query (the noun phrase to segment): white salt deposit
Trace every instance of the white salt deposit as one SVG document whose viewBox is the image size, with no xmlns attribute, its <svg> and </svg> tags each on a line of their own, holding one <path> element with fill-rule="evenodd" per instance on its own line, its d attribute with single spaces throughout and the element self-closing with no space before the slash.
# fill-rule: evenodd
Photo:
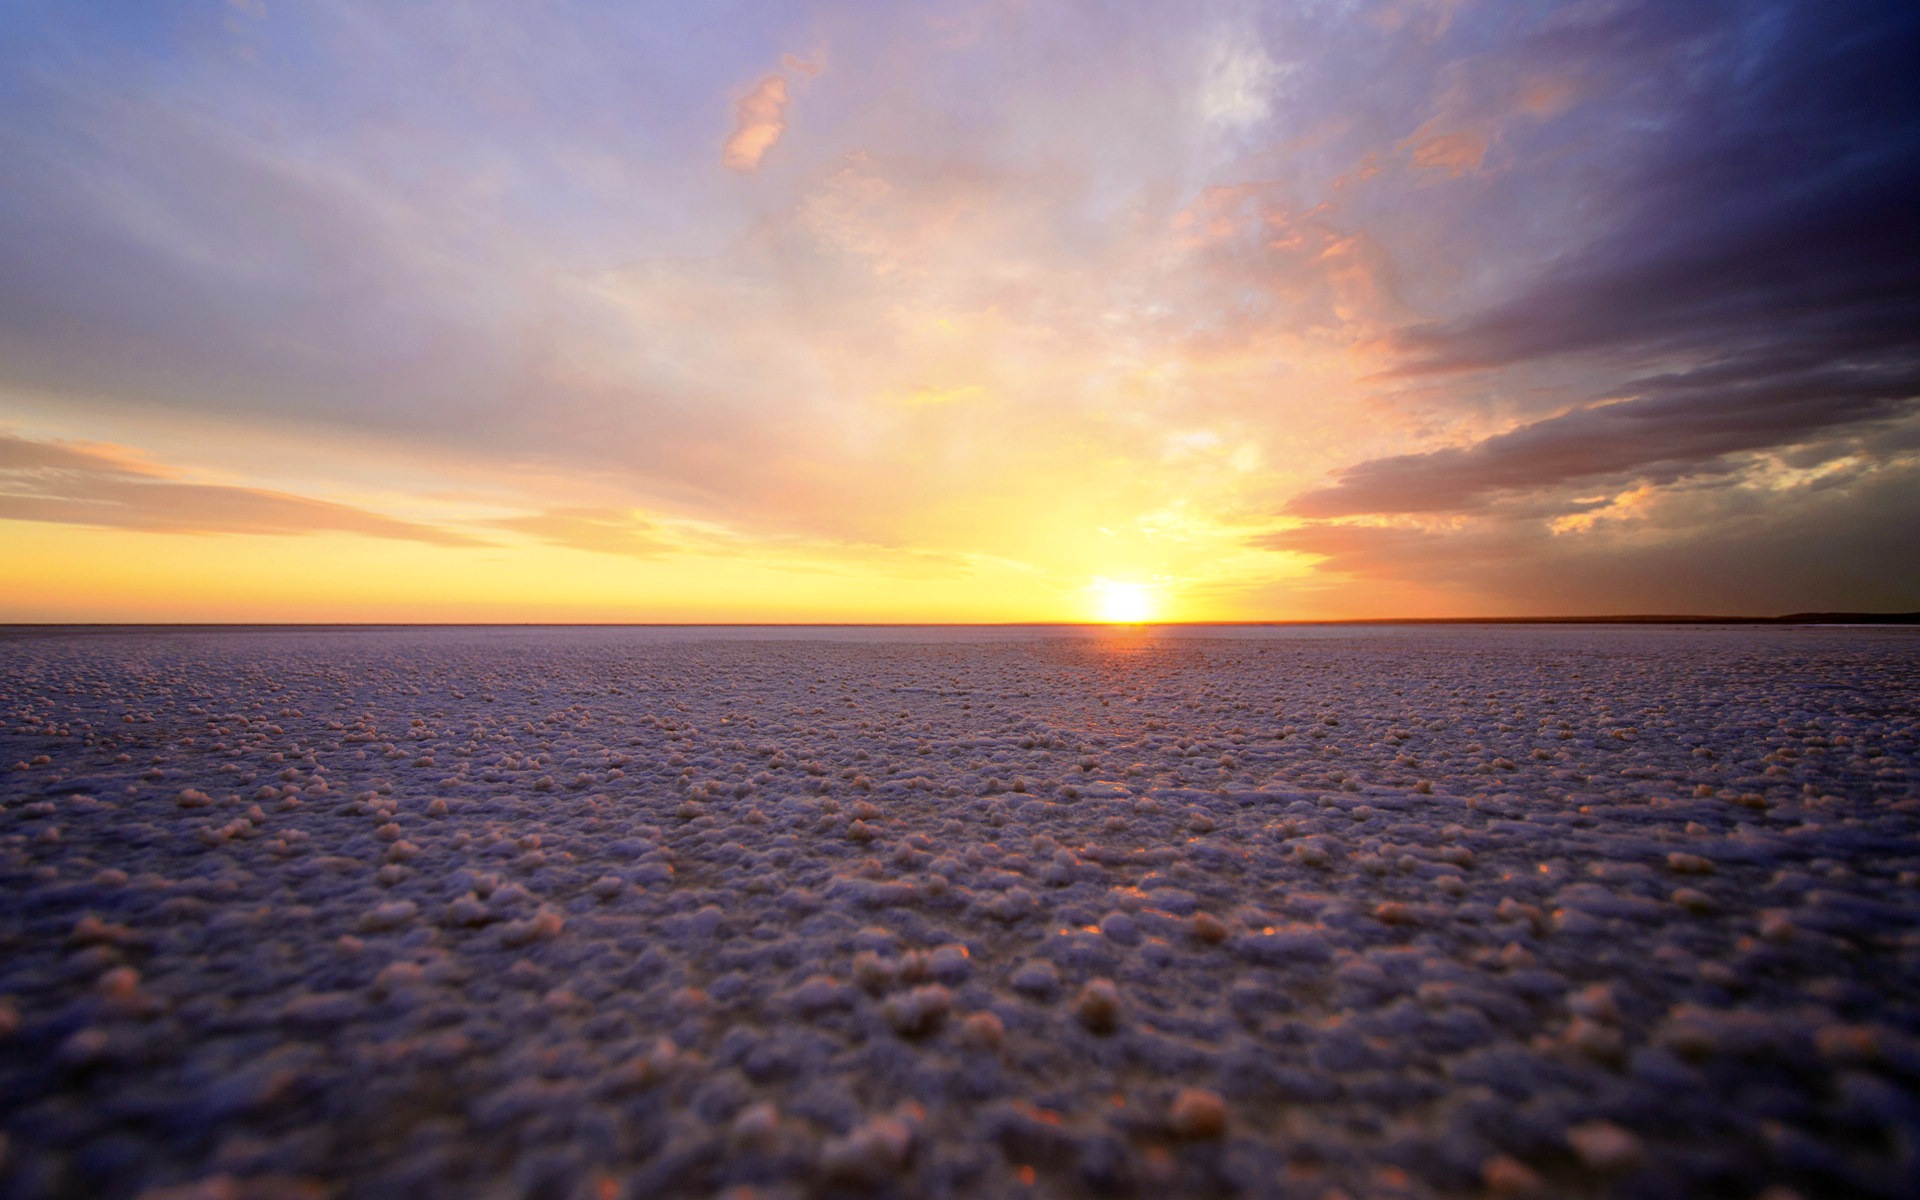
<svg viewBox="0 0 1920 1200">
<path fill-rule="evenodd" d="M 1904 630 L 1650 627 L 1136 631 L 534 630 L 15 632 L 0 645 L 0 1054 L 0 1197 L 137 1197 L 1145 1196 L 1905 1196 L 1920 1194 L 1920 638 Z"/>
</svg>

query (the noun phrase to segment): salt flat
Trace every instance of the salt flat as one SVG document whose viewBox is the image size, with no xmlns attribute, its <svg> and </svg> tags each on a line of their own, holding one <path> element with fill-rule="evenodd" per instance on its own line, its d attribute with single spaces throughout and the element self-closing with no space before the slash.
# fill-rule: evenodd
<svg viewBox="0 0 1920 1200">
<path fill-rule="evenodd" d="M 0 640 L 0 1194 L 10 1197 L 643 1197 L 689 1195 L 1759 1196 L 1920 1195 L 1920 636 L 1896 628 L 1426 627 L 1151 631 L 474 629 L 33 634 Z"/>
</svg>

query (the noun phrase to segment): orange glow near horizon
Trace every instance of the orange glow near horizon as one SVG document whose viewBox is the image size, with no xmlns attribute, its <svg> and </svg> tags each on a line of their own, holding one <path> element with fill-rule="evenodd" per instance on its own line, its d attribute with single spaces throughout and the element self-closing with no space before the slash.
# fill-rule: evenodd
<svg viewBox="0 0 1920 1200">
<path fill-rule="evenodd" d="M 191 427 L 172 438 L 164 428 L 112 443 L 68 435 L 44 419 L 24 432 L 0 431 L 0 484 L 10 478 L 45 520 L 5 519 L 7 498 L 0 495 L 0 553 L 13 567 L 0 591 L 0 622 L 795 623 L 1110 623 L 1264 619 L 1321 616 L 1236 595 L 1232 582 L 1254 570 L 1269 579 L 1301 576 L 1306 560 L 1247 548 L 1248 528 L 1221 521 L 1182 496 L 1188 464 L 1178 456 L 1158 479 L 1137 474 L 1119 491 L 1097 461 L 1081 471 L 1067 455 L 1051 473 L 1032 471 L 981 490 L 901 496 L 897 506 L 841 515 L 847 480 L 807 480 L 781 496 L 793 517 L 826 517 L 842 529 L 810 536 L 630 504 L 602 481 L 526 475 L 503 488 L 498 478 L 438 463 L 403 481 L 356 446 L 243 432 Z M 291 490 L 283 462 L 299 463 L 301 492 Z M 1107 574 L 1116 556 L 1137 565 L 1125 574 Z"/>
</svg>

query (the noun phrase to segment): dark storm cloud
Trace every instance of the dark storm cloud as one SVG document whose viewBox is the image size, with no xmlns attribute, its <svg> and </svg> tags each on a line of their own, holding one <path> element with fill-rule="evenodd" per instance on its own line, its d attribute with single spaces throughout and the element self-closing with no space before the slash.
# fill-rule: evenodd
<svg viewBox="0 0 1920 1200">
<path fill-rule="evenodd" d="M 1332 485 L 1300 494 L 1287 505 L 1292 515 L 1323 518 L 1363 514 L 1469 512 L 1515 492 L 1537 492 L 1574 485 L 1642 480 L 1660 483 L 1735 469 L 1734 455 L 1799 444 L 1829 434 L 1822 454 L 1799 453 L 1792 464 L 1804 468 L 1851 450 L 1858 440 L 1831 438 L 1840 430 L 1872 431 L 1914 411 L 1920 390 L 1920 365 L 1904 362 L 1857 366 L 1843 363 L 1793 364 L 1771 358 L 1760 362 L 1729 363 L 1632 382 L 1635 399 L 1588 408 L 1532 423 L 1468 446 L 1366 461 L 1340 473 Z"/>
<path fill-rule="evenodd" d="M 1920 467 L 1905 465 L 1845 472 L 1777 492 L 1718 478 L 1650 498 L 1647 510 L 1587 532 L 1554 533 L 1540 520 L 1476 520 L 1455 528 L 1425 529 L 1399 525 L 1313 524 L 1265 535 L 1261 546 L 1318 557 L 1316 573 L 1331 584 L 1348 579 L 1372 597 L 1417 592 L 1440 596 L 1443 610 L 1472 615 L 1679 613 L 1778 615 L 1800 611 L 1912 611 L 1920 600 L 1911 548 L 1920 542 Z"/>
<path fill-rule="evenodd" d="M 1654 6 L 1621 10 L 1595 25 L 1557 30 L 1542 46 L 1642 61 L 1665 32 L 1656 57 L 1691 59 L 1684 89 L 1648 137 L 1657 147 L 1588 204 L 1600 234 L 1481 312 L 1409 328 L 1398 337 L 1403 376 L 1508 368 L 1569 357 L 1605 375 L 1594 406 L 1534 422 L 1473 445 L 1362 462 L 1293 501 L 1288 511 L 1305 516 L 1474 510 L 1499 494 L 1616 479 L 1660 482 L 1736 468 L 1728 456 L 1790 447 L 1887 423 L 1912 412 L 1920 389 L 1920 157 L 1919 8 L 1908 3 L 1740 6 L 1718 30 Z"/>
<path fill-rule="evenodd" d="M 1550 355 L 1597 351 L 1740 353 L 1810 338 L 1837 354 L 1913 347 L 1920 316 L 1920 218 L 1920 82 L 1920 8 L 1908 3 L 1844 3 L 1743 7 L 1744 23 L 1702 40 L 1698 29 L 1667 49 L 1667 57 L 1708 52 L 1660 122 L 1643 135 L 1656 145 L 1585 207 L 1605 232 L 1498 305 L 1458 319 L 1411 328 L 1401 338 L 1409 372 L 1500 366 Z M 1665 18 L 1648 5 L 1616 18 L 1620 31 L 1658 29 Z M 1590 51 L 1611 49 L 1614 39 L 1595 33 Z"/>
</svg>

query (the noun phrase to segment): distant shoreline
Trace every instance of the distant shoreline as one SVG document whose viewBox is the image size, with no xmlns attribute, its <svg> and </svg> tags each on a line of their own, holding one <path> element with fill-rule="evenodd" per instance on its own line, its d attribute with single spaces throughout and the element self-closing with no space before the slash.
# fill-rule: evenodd
<svg viewBox="0 0 1920 1200">
<path fill-rule="evenodd" d="M 1547 616 L 1375 618 L 1177 622 L 1151 622 L 1135 625 L 1095 622 L 325 622 L 0 622 L 0 638 L 65 633 L 76 635 L 145 632 L 185 632 L 364 631 L 418 629 L 974 629 L 1169 629 L 1318 627 L 1616 625 L 1655 626 L 1771 626 L 1820 625 L 1920 626 L 1920 612 L 1880 613 L 1822 612 L 1764 616 L 1676 614 L 1628 614 L 1589 616 Z"/>
</svg>

